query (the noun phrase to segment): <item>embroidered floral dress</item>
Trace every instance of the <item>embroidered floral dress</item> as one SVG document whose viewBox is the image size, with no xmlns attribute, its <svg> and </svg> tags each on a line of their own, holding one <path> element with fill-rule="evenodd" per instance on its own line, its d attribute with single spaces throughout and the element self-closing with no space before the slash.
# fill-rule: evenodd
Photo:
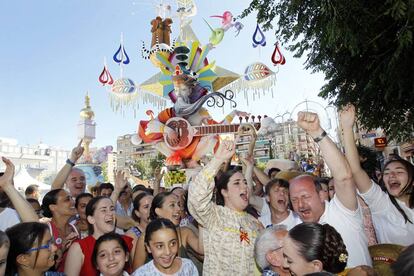
<svg viewBox="0 0 414 276">
<path fill-rule="evenodd" d="M 245 212 L 238 212 L 226 207 L 217 205 L 212 200 L 214 185 L 214 176 L 218 172 L 207 165 L 197 176 L 189 189 L 189 209 L 192 216 L 204 227 L 203 232 L 204 256 L 203 275 L 206 276 L 212 275 L 216 276 L 225 275 L 253 275 L 255 266 L 254 255 L 254 243 L 260 227 L 260 222 L 252 216 Z"/>
</svg>

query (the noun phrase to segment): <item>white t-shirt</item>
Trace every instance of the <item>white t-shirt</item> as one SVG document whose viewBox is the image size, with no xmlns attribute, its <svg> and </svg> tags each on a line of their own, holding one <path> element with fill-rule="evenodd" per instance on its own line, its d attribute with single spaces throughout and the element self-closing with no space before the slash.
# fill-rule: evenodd
<svg viewBox="0 0 414 276">
<path fill-rule="evenodd" d="M 408 222 L 406 223 L 402 215 L 392 203 L 387 193 L 383 192 L 379 186 L 373 182 L 372 183 L 371 188 L 366 193 L 360 194 L 369 207 L 371 211 L 372 218 L 379 244 L 380 243 L 388 243 L 406 246 L 410 245 L 414 243 L 414 224 Z M 397 199 L 396 200 L 401 208 L 412 222 L 414 223 L 414 209 L 410 209 L 405 203 Z"/>
<path fill-rule="evenodd" d="M 1 231 L 5 231 L 6 229 L 15 225 L 21 222 L 20 218 L 15 210 L 10 208 L 5 208 L 0 214 L 0 229 Z"/>
<path fill-rule="evenodd" d="M 153 260 L 142 266 L 135 271 L 132 275 L 133 276 L 197 276 L 199 275 L 197 269 L 193 263 L 190 259 L 182 258 L 180 258 L 182 262 L 180 270 L 177 273 L 173 274 L 165 274 L 159 271 L 154 264 Z"/>
<path fill-rule="evenodd" d="M 290 210 L 288 210 L 289 214 L 288 217 L 279 223 L 273 225 L 286 225 L 287 229 L 288 230 L 292 229 L 295 226 L 301 223 L 302 223 L 302 221 L 296 213 Z M 271 225 L 272 225 L 271 217 L 271 213 L 269 205 L 266 201 L 264 201 L 262 210 L 261 215 L 259 218 L 259 220 L 263 225 L 265 228 Z"/>
<path fill-rule="evenodd" d="M 319 224 L 328 224 L 335 228 L 341 235 L 349 255 L 348 258 L 347 267 L 353 267 L 361 265 L 365 265 L 372 266 L 371 256 L 369 255 L 367 238 L 364 231 L 362 211 L 361 207 L 359 205 L 357 210 L 353 211 L 346 208 L 339 200 L 335 194 L 333 199 L 329 202 L 325 200 L 325 210 L 319 220 Z"/>
</svg>

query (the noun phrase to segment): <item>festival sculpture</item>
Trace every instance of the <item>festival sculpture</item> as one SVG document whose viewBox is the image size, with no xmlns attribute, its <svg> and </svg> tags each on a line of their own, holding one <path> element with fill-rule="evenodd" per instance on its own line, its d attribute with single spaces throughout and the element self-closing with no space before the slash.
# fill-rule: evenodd
<svg viewBox="0 0 414 276">
<path fill-rule="evenodd" d="M 169 64 L 166 68 L 174 68 L 173 72 L 167 71 L 163 79 L 170 78 L 173 86 L 173 90 L 169 91 L 168 94 L 173 103 L 173 107 L 163 110 L 155 118 L 150 110 L 148 113 L 151 117 L 149 121 L 140 121 L 138 134 L 145 143 L 154 142 L 156 149 L 167 157 L 167 165 L 175 165 L 191 168 L 197 166 L 199 159 L 208 153 L 211 153 L 218 143 L 218 138 L 216 134 L 224 132 L 235 132 L 235 129 L 215 128 L 210 126 L 230 124 L 235 116 L 246 116 L 245 112 L 233 111 L 229 114 L 220 122 L 215 121 L 210 115 L 208 111 L 203 105 L 205 104 L 209 106 L 216 105 L 220 106 L 227 100 L 232 101 L 230 91 L 224 94 L 217 92 L 210 92 L 212 85 L 207 83 L 213 81 L 216 77 L 210 65 L 202 65 L 198 70 L 194 71 L 190 70 L 192 63 L 188 64 L 184 62 L 186 54 L 190 49 L 185 46 L 175 47 L 173 55 L 184 56 L 176 59 L 181 61 L 173 67 Z M 208 86 L 202 86 L 200 82 L 204 82 Z M 236 107 L 234 101 L 232 106 Z"/>
<path fill-rule="evenodd" d="M 210 51 L 217 48 L 224 38 L 226 31 L 234 27 L 237 37 L 243 26 L 230 11 L 225 11 L 220 15 L 209 16 L 221 19 L 221 25 L 214 28 L 204 19 L 211 31 L 208 41 L 204 46 L 198 39 L 191 27 L 192 18 L 197 14 L 197 8 L 193 0 L 177 0 L 177 9 L 174 15 L 171 6 L 162 2 L 156 8 L 157 14 L 148 27 L 152 35 L 150 48 L 142 41 L 141 55 L 143 59 L 150 61 L 161 71 L 137 86 L 130 78 L 123 77 L 123 65 L 130 62 L 124 47 L 122 34 L 120 46 L 113 59 L 119 66 L 121 78 L 112 78 L 105 60 L 103 70 L 99 78 L 102 85 L 111 87 L 111 95 L 114 99 L 111 103 L 115 109 L 123 111 L 122 105 L 131 105 L 138 97 L 162 111 L 155 115 L 151 109 L 146 112 L 150 119 L 139 121 L 137 134 L 131 136 L 131 143 L 135 145 L 142 143 L 153 143 L 156 149 L 167 157 L 166 162 L 170 168 L 192 168 L 197 166 L 200 159 L 207 154 L 212 153 L 219 143 L 219 133 L 238 133 L 240 124 L 232 124 L 233 117 L 238 117 L 241 125 L 243 117 L 248 122 L 247 113 L 235 110 L 236 106 L 235 95 L 243 92 L 248 105 L 248 99 L 271 91 L 273 97 L 273 90 L 279 65 L 286 63 L 277 43 L 271 59 L 276 68 L 276 73 L 260 61 L 248 66 L 242 76 L 218 66 L 207 58 Z M 214 106 L 222 108 L 228 103 L 233 111 L 220 121 L 214 120 L 207 109 Z M 253 47 L 266 47 L 266 38 L 258 24 L 253 35 Z M 171 39 L 173 21 L 178 21 L 179 31 L 177 36 Z M 167 102 L 172 102 L 172 106 L 167 108 Z M 258 129 L 255 124 L 250 130 Z"/>
</svg>

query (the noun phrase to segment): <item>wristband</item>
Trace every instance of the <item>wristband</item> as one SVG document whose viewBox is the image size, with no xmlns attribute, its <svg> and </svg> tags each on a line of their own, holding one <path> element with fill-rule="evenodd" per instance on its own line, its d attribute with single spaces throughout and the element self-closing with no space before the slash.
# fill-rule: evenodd
<svg viewBox="0 0 414 276">
<path fill-rule="evenodd" d="M 73 168 L 75 166 L 75 162 L 74 164 L 70 159 L 67 159 L 66 162 L 66 164 L 68 164 L 72 166 Z"/>
<path fill-rule="evenodd" d="M 322 139 L 323 141 L 323 138 L 327 136 L 327 135 L 326 131 L 323 131 L 320 135 L 314 138 L 313 137 L 314 142 L 319 143 Z"/>
</svg>

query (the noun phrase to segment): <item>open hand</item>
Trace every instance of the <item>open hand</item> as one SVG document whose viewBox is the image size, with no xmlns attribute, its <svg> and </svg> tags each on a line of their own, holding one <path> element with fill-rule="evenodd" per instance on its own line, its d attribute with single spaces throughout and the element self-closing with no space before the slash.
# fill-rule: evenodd
<svg viewBox="0 0 414 276">
<path fill-rule="evenodd" d="M 342 107 L 341 111 L 339 112 L 340 122 L 342 127 L 345 128 L 352 128 L 355 121 L 355 107 L 351 104 L 347 104 L 346 106 Z"/>
<path fill-rule="evenodd" d="M 15 167 L 13 163 L 8 159 L 4 157 L 2 157 L 2 161 L 4 162 L 6 166 L 6 170 L 5 170 L 3 175 L 0 178 L 0 187 L 4 187 L 7 185 L 13 185 L 13 179 L 15 171 Z"/>
<path fill-rule="evenodd" d="M 128 182 L 127 180 L 126 173 L 126 172 L 122 170 L 118 170 L 116 173 L 115 178 L 115 182 L 114 189 L 119 192 L 123 190 L 126 186 Z"/>
</svg>

